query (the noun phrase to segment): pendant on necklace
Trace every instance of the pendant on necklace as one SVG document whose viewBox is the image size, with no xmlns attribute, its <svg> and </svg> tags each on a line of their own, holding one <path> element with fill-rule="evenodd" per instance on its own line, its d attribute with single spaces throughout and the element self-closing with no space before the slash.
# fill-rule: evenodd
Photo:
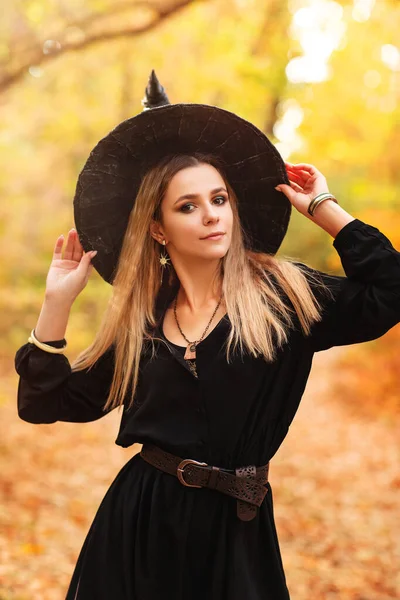
<svg viewBox="0 0 400 600">
<path fill-rule="evenodd" d="M 195 360 L 196 358 L 196 344 L 194 343 L 189 343 L 187 347 L 185 352 L 184 359 L 189 360 Z"/>
</svg>

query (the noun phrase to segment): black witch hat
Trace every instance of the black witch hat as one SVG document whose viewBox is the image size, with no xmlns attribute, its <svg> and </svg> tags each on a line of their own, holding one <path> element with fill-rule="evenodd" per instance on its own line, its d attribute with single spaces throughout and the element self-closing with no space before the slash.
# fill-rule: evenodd
<svg viewBox="0 0 400 600">
<path fill-rule="evenodd" d="M 122 122 L 100 140 L 91 152 L 79 176 L 73 203 L 75 224 L 84 251 L 97 250 L 97 254 L 93 259 L 93 265 L 106 282 L 112 285 L 128 221 L 142 179 L 147 170 L 158 163 L 167 154 L 185 154 L 197 151 L 217 156 L 224 168 L 225 173 L 238 198 L 238 209 L 247 247 L 254 251 L 276 254 L 286 233 L 291 213 L 291 204 L 285 195 L 274 189 L 280 183 L 289 184 L 284 162 L 278 151 L 264 133 L 249 122 L 230 112 L 215 106 L 189 103 L 171 104 L 153 69 L 141 104 L 145 107 L 141 113 Z"/>
</svg>

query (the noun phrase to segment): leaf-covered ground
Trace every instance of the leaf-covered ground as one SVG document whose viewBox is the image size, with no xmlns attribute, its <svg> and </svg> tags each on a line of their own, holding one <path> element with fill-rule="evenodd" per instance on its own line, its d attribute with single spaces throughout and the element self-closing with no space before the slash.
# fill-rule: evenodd
<svg viewBox="0 0 400 600">
<path fill-rule="evenodd" d="M 271 462 L 270 479 L 273 490 L 276 522 L 288 584 L 293 600 L 387 600 L 400 598 L 399 442 L 395 424 L 357 417 L 329 395 L 330 383 L 341 374 L 335 370 L 335 361 L 344 351 L 336 348 L 315 356 L 313 370 L 301 405 L 284 443 Z M 124 450 L 114 445 L 120 416 L 117 410 L 95 423 L 79 424 L 30 425 L 18 419 L 15 406 L 16 378 L 12 373 L 3 378 L 3 394 L 10 399 L 0 409 L 1 434 L 0 515 L 0 600 L 63 600 L 80 549 L 100 501 L 119 470 L 140 447 Z"/>
</svg>

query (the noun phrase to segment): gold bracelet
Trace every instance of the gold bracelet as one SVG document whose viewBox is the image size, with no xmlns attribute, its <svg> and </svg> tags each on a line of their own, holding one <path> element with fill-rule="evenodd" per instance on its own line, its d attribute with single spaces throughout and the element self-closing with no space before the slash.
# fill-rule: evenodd
<svg viewBox="0 0 400 600">
<path fill-rule="evenodd" d="M 308 213 L 312 216 L 313 216 L 316 209 L 320 203 L 324 201 L 324 200 L 331 199 L 338 204 L 338 202 L 336 198 L 330 193 L 322 193 L 318 195 L 310 202 L 308 209 Z"/>
<path fill-rule="evenodd" d="M 45 351 L 51 353 L 58 354 L 63 353 L 67 345 L 67 341 L 63 347 L 59 348 L 54 347 L 39 341 L 35 336 L 34 331 L 34 329 L 33 329 L 29 338 L 28 337 L 28 342 L 35 344 L 36 346 Z"/>
</svg>

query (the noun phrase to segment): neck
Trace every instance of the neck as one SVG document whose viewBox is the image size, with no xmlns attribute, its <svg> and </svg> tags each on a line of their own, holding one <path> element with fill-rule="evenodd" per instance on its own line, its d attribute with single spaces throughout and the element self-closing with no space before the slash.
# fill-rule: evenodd
<svg viewBox="0 0 400 600">
<path fill-rule="evenodd" d="M 180 285 L 177 296 L 177 307 L 186 311 L 191 315 L 195 315 L 207 311 L 214 310 L 221 297 L 222 291 L 222 281 L 219 275 L 219 264 L 217 273 L 214 265 L 213 269 L 200 269 L 193 271 L 182 269 L 177 273 L 180 283 Z"/>
<path fill-rule="evenodd" d="M 208 293 L 203 296 L 197 295 L 195 291 L 192 295 L 187 296 L 186 291 L 180 286 L 177 296 L 177 306 L 181 312 L 184 311 L 194 316 L 206 312 L 213 311 L 218 303 L 220 303 L 222 291 L 214 294 Z M 221 305 L 223 302 L 222 298 Z"/>
</svg>

